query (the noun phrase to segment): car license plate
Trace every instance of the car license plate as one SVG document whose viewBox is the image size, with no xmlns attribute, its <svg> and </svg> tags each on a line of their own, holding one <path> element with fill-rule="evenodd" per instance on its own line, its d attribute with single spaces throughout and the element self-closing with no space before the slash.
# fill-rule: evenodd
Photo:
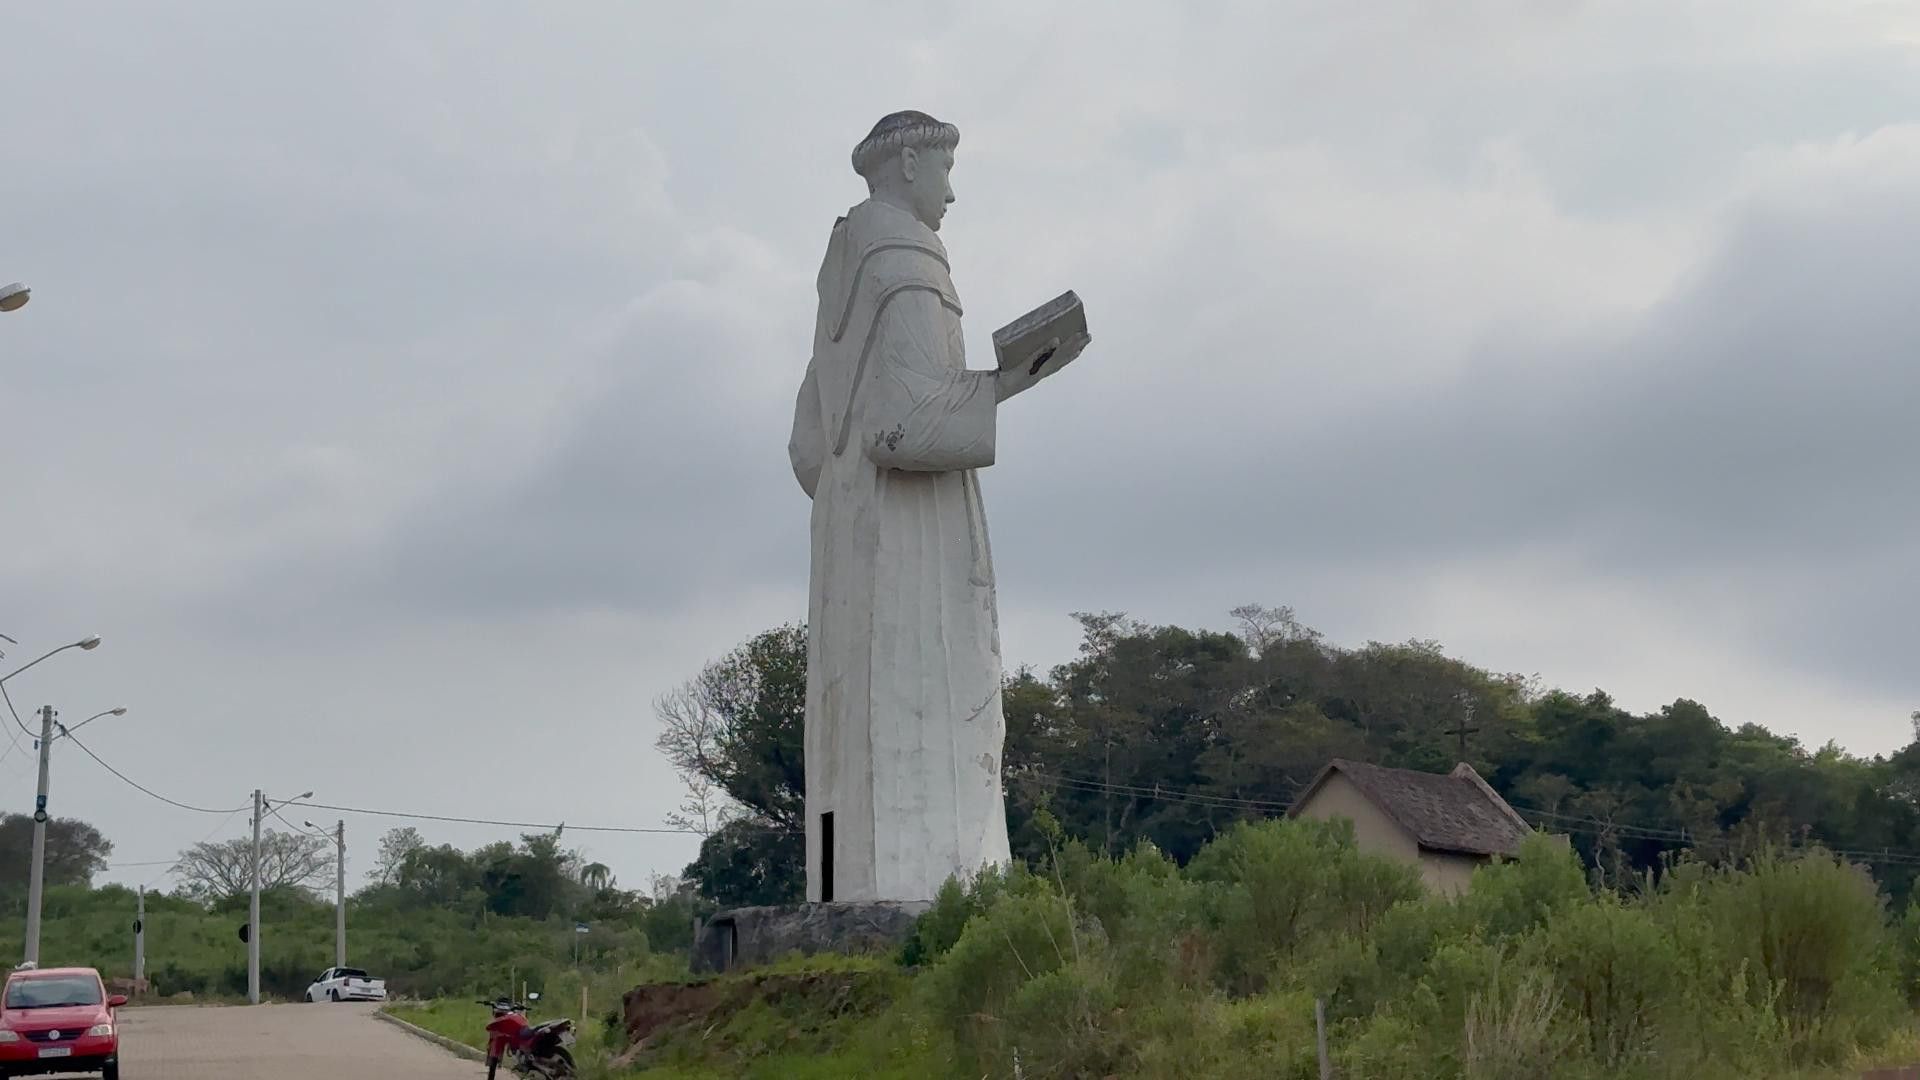
<svg viewBox="0 0 1920 1080">
<path fill-rule="evenodd" d="M 38 1053 L 38 1057 L 42 1059 L 71 1057 L 73 1048 L 67 1047 L 41 1049 Z"/>
</svg>

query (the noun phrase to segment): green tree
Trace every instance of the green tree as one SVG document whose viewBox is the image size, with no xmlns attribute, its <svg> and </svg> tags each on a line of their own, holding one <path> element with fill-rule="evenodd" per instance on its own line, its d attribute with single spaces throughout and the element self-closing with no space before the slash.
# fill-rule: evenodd
<svg viewBox="0 0 1920 1080">
<path fill-rule="evenodd" d="M 206 901 L 230 900 L 251 892 L 254 872 L 254 851 L 252 839 L 243 837 L 221 842 L 202 842 L 182 851 L 173 869 L 187 894 Z M 324 838 L 296 832 L 267 830 L 260 837 L 259 875 L 262 891 L 307 890 L 330 878 L 333 866 L 332 849 Z"/>
<path fill-rule="evenodd" d="M 401 868 L 409 855 L 427 846 L 419 831 L 410 825 L 389 830 L 381 838 L 375 866 L 367 875 L 370 880 L 379 885 L 392 884 L 397 878 Z"/>
<path fill-rule="evenodd" d="M 44 882 L 48 885 L 89 885 L 93 875 L 105 868 L 114 846 L 95 827 L 77 819 L 51 818 L 46 825 Z M 0 892 L 26 891 L 31 860 L 33 821 L 30 815 L 11 813 L 0 816 Z"/>
<path fill-rule="evenodd" d="M 614 877 L 609 867 L 605 863 L 593 862 L 580 867 L 580 881 L 587 888 L 596 892 L 607 889 L 614 883 Z"/>
<path fill-rule="evenodd" d="M 393 888 L 400 905 L 453 910 L 477 911 L 486 907 L 486 897 L 481 885 L 479 868 L 471 857 L 450 845 L 415 848 L 405 856 L 396 872 Z"/>
<path fill-rule="evenodd" d="M 807 641 L 805 627 L 790 625 L 763 632 L 707 666 L 684 687 L 655 703 L 663 728 L 656 744 L 692 788 L 711 784 L 742 809 L 739 815 L 725 815 L 703 842 L 701 855 L 685 872 L 705 896 L 722 903 L 767 903 L 800 895 L 804 887 L 804 718 L 806 697 Z"/>
<path fill-rule="evenodd" d="M 1816 840 L 1857 853 L 1920 850 L 1920 741 L 1889 757 L 1861 758 L 1833 746 L 1812 749 L 1753 724 L 1728 725 L 1698 702 L 1682 699 L 1643 715 L 1622 708 L 1604 691 L 1541 690 L 1532 678 L 1475 666 L 1424 640 L 1349 648 L 1330 643 L 1285 608 L 1251 605 L 1235 610 L 1234 632 L 1145 624 L 1114 613 L 1083 615 L 1080 655 L 1043 675 L 1021 667 L 1008 674 L 1002 699 L 1008 730 L 1003 762 L 1013 851 L 1029 861 L 1043 857 L 1051 842 L 1035 824 L 1044 807 L 1064 836 L 1115 856 L 1146 840 L 1183 865 L 1205 842 L 1237 823 L 1279 815 L 1331 757 L 1435 772 L 1447 771 L 1462 756 L 1536 824 L 1570 835 L 1577 852 L 1615 885 L 1638 882 L 1684 853 L 1722 860 Z M 796 895 L 802 868 L 798 844 L 774 839 L 802 829 L 805 631 L 789 625 L 750 639 L 658 705 L 664 728 L 659 744 L 696 794 L 676 820 L 713 838 L 687 875 L 706 897 Z M 1896 903 L 1906 900 L 1920 866 L 1910 859 L 1882 858 L 1874 872 Z"/>
<path fill-rule="evenodd" d="M 578 855 L 561 848 L 558 837 L 551 834 L 524 834 L 518 847 L 501 841 L 481 849 L 474 856 L 488 910 L 495 914 L 543 919 L 571 913 L 585 896 L 575 871 Z"/>
<path fill-rule="evenodd" d="M 727 824 L 703 840 L 697 859 L 686 868 L 686 879 L 695 883 L 701 895 L 724 907 L 798 902 L 804 895 L 805 834 L 794 831 L 773 831 L 743 820 Z"/>
</svg>

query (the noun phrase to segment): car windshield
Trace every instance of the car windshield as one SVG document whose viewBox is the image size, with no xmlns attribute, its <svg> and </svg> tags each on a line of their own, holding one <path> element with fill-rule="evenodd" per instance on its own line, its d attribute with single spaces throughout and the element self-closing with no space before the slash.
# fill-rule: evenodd
<svg viewBox="0 0 1920 1080">
<path fill-rule="evenodd" d="M 5 1007 L 11 1009 L 27 1009 L 82 1005 L 99 1005 L 103 1000 L 101 985 L 97 979 L 83 975 L 73 975 L 15 979 L 6 988 Z"/>
<path fill-rule="evenodd" d="M 363 979 L 368 977 L 366 972 L 362 970 L 342 968 L 337 970 L 336 975 L 341 978 L 359 978 Z"/>
</svg>

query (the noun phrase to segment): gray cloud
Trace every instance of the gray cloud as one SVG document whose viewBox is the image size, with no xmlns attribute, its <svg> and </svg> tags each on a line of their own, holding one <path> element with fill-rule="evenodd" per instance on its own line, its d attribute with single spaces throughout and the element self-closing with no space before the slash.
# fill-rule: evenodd
<svg viewBox="0 0 1920 1080">
<path fill-rule="evenodd" d="M 1908 470 L 1915 334 L 1906 313 L 1920 138 L 1896 124 L 1920 102 L 1902 13 L 1779 0 L 1677 25 L 1665 3 L 1175 7 L 873 4 L 831 19 L 783 8 L 671 17 L 620 8 L 473 15 L 348 3 L 302 13 L 214 3 L 183 10 L 21 9 L 0 41 L 0 91 L 12 102 L 0 190 L 0 278 L 34 283 L 34 305 L 0 321 L 0 399 L 9 421 L 0 628 L 31 645 L 98 630 L 107 648 L 33 673 L 25 700 L 136 710 L 94 745 L 138 777 L 191 800 L 315 786 L 360 805 L 653 825 L 676 798 L 650 748 L 649 699 L 743 636 L 804 611 L 806 502 L 786 470 L 786 423 L 810 333 L 812 278 L 830 220 L 861 195 L 845 150 L 886 109 L 926 107 L 964 129 L 950 242 L 978 366 L 993 325 L 1070 285 L 1088 299 L 1097 343 L 1075 370 L 1008 408 L 987 489 L 1011 655 L 1045 665 L 1072 649 L 1071 609 L 1114 607 L 1163 621 L 1215 621 L 1242 600 L 1290 602 L 1336 638 L 1438 636 L 1476 661 L 1609 688 L 1641 708 L 1686 692 L 1723 712 L 1878 749 L 1903 736 L 1916 599 Z M 60 804 L 98 820 L 130 859 L 163 857 L 216 825 L 160 809 L 79 760 L 61 761 Z M 623 879 L 685 861 L 689 840 L 606 841 Z M 519 775 L 490 748 L 545 734 L 567 762 Z"/>
</svg>

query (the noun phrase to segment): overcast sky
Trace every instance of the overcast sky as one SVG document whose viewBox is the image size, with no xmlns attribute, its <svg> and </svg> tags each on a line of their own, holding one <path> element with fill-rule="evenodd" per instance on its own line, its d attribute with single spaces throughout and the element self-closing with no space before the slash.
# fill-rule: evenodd
<svg viewBox="0 0 1920 1080">
<path fill-rule="evenodd" d="M 680 792 L 653 748 L 652 699 L 757 630 L 805 616 L 807 504 L 785 460 L 792 400 L 810 348 L 814 276 L 832 220 L 865 194 L 847 155 L 882 113 L 917 107 L 963 131 L 946 229 L 975 366 L 986 366 L 992 328 L 1068 287 L 1085 298 L 1096 343 L 1069 373 L 1007 407 L 987 488 L 1008 659 L 1048 666 L 1073 654 L 1076 609 L 1223 628 L 1238 603 L 1289 604 L 1338 644 L 1431 637 L 1470 661 L 1650 710 L 1685 695 L 1721 716 L 1872 754 L 1904 745 L 1920 700 L 1915 405 L 1920 399 L 1920 9 L 1840 0 L 1217 3 L 959 3 L 763 4 L 199 3 L 12 4 L 0 20 L 0 280 L 32 284 L 31 306 L 1 318 L 0 619 L 10 666 L 89 632 L 106 638 L 8 683 L 22 712 L 52 702 L 69 722 L 122 703 L 87 744 L 135 781 L 196 806 L 240 807 L 254 788 L 352 806 L 580 824 L 659 826 Z M 101 826 L 124 865 L 245 831 L 245 816 L 198 815 L 151 801 L 59 743 L 51 809 Z M 632 887 L 688 861 L 692 837 L 574 835 Z M 31 751 L 0 744 L 5 807 L 31 810 Z M 356 880 L 387 820 L 347 816 Z M 421 824 L 429 839 L 473 847 L 504 830 Z M 151 882 L 164 868 L 119 866 L 109 880 Z"/>
</svg>

